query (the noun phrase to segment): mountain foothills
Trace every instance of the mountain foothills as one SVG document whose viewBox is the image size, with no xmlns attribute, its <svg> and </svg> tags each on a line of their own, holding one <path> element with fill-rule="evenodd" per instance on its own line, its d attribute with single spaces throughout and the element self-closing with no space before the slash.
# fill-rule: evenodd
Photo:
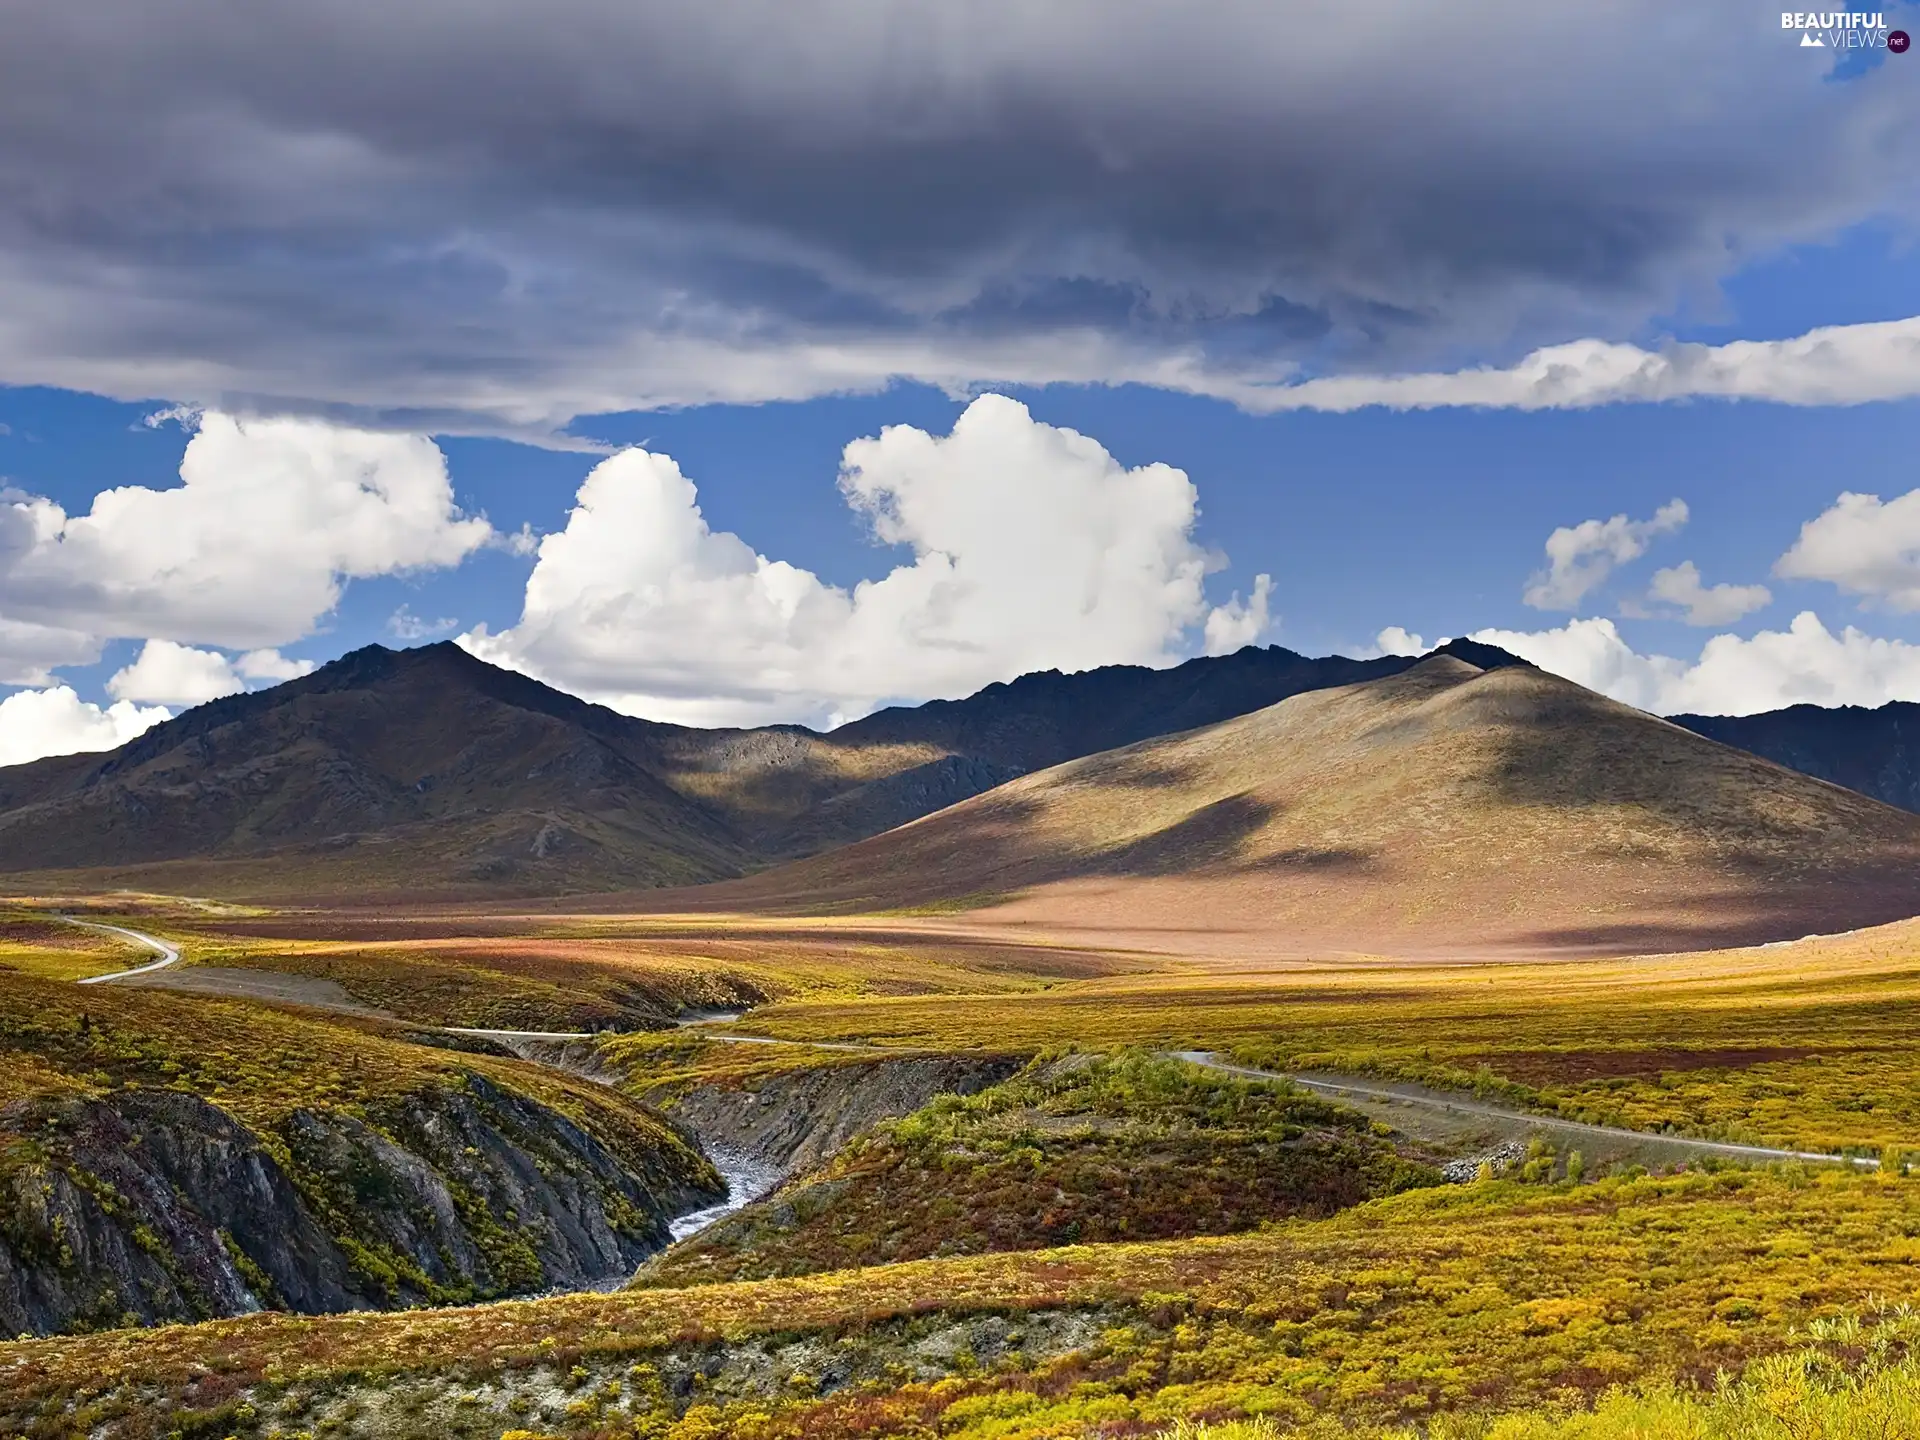
<svg viewBox="0 0 1920 1440">
<path fill-rule="evenodd" d="M 1909 1309 L 1920 1149 L 1920 815 L 1606 699 L 1482 645 L 1353 661 L 1255 649 L 1169 669 L 1033 675 L 964 700 L 882 712 L 841 729 L 688 730 L 616 715 L 446 647 L 360 651 L 297 682 L 199 707 L 117 751 L 0 770 L 0 1223 L 0 1405 L 0 1434 L 38 1440 L 723 1440 L 1144 1440 L 1223 1420 L 1222 1440 L 1342 1435 L 1521 1440 L 1644 1405 L 1772 1406 L 1729 1440 L 1911 1433 L 1907 1420 L 1862 1426 L 1920 1396 L 1920 1324 Z M 1808 768 L 1843 761 L 1792 711 L 1726 731 Z M 1831 720 L 1859 784 L 1900 768 L 1844 726 L 1899 725 L 1896 713 Z M 1693 1434 L 1684 1417 L 1605 1434 Z"/>
<path fill-rule="evenodd" d="M 965 904 L 979 922 L 1026 924 L 1109 943 L 1267 954 L 1339 949 L 1417 955 L 1505 948 L 1618 952 L 1771 939 L 1920 912 L 1920 817 L 1733 749 L 1524 665 L 1485 670 L 1441 654 L 1390 677 L 1305 693 L 1226 722 L 1101 753 L 1032 774 L 875 838 L 733 883 L 661 899 L 741 910 L 856 911 Z"/>
<path fill-rule="evenodd" d="M 397 652 L 373 645 L 295 681 L 197 707 L 111 753 L 58 757 L 0 771 L 0 868 L 17 873 L 87 872 L 100 882 L 245 895 L 409 893 L 528 895 L 693 884 L 742 874 L 882 832 L 1032 770 L 1158 734 L 1213 723 L 1304 691 L 1396 673 L 1410 659 L 1311 659 L 1277 647 L 1194 661 L 1166 670 L 1119 666 L 1069 676 L 1049 671 L 991 687 L 965 700 L 883 711 L 824 735 L 799 727 L 712 731 L 652 723 L 589 704 L 444 644 Z"/>
</svg>

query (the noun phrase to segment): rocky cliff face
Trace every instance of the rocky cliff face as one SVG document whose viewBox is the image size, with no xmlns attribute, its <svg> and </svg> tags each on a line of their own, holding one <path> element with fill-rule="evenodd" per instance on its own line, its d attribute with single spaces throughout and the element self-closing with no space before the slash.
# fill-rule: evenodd
<svg viewBox="0 0 1920 1440">
<path fill-rule="evenodd" d="M 911 1114 L 942 1093 L 971 1094 L 1004 1080 L 1021 1067 L 1022 1058 L 925 1054 L 851 1061 L 763 1076 L 744 1086 L 707 1085 L 676 1094 L 648 1097 L 696 1135 L 710 1152 L 751 1161 L 780 1173 L 796 1173 L 821 1164 L 862 1131 L 879 1122 Z"/>
<path fill-rule="evenodd" d="M 406 1097 L 376 1121 L 342 1111 L 304 1108 L 259 1134 L 202 1098 L 172 1091 L 132 1090 L 97 1099 L 40 1098 L 1 1117 L 13 1138 L 0 1159 L 0 1333 L 44 1333 L 238 1314 L 267 1307 L 314 1313 L 466 1300 L 620 1280 L 668 1241 L 667 1219 L 720 1198 L 720 1178 L 695 1149 L 657 1128 L 611 1145 L 547 1105 L 469 1072 L 463 1083 Z"/>
</svg>

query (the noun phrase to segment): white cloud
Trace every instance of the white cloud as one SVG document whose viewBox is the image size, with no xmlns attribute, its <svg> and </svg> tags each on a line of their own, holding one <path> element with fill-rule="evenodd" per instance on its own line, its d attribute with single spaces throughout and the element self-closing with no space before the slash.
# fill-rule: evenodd
<svg viewBox="0 0 1920 1440">
<path fill-rule="evenodd" d="M 1892 321 L 1824 327 L 1790 339 L 1732 342 L 1718 346 L 1674 343 L 1653 352 L 1631 344 L 1585 339 L 1535 349 L 1512 367 L 1429 373 L 1325 377 L 1291 385 L 1226 387 L 1237 404 L 1258 412 L 1302 409 L 1344 412 L 1375 406 L 1401 410 L 1453 407 L 1507 408 L 1524 410 L 1573 409 L 1625 402 L 1659 402 L 1695 398 L 1747 399 L 1801 406 L 1852 405 L 1920 396 L 1920 317 Z"/>
<path fill-rule="evenodd" d="M 1677 566 L 1660 569 L 1653 575 L 1648 597 L 1653 604 L 1677 607 L 1688 624 L 1702 626 L 1729 624 L 1770 603 L 1773 595 L 1764 585 L 1738 585 L 1727 582 L 1704 587 L 1697 566 L 1690 560 Z"/>
<path fill-rule="evenodd" d="M 102 646 L 98 638 L 83 632 L 0 617 L 0 685 L 44 686 L 51 683 L 50 671 L 58 666 L 92 663 L 99 658 Z"/>
<path fill-rule="evenodd" d="M 493 534 L 485 519 L 464 517 L 455 505 L 442 453 L 425 437 L 372 433 L 307 420 L 243 419 L 211 412 L 203 416 L 179 466 L 183 485 L 162 491 L 133 485 L 98 493 L 88 514 L 71 516 L 49 499 L 12 494 L 0 499 L 0 602 L 10 618 L 93 636 L 149 637 L 238 648 L 278 645 L 301 638 L 338 602 L 342 580 L 458 563 Z"/>
<path fill-rule="evenodd" d="M 138 706 L 124 700 L 105 708 L 81 700 L 70 687 L 60 686 L 48 689 L 19 691 L 0 701 L 0 766 L 19 764 L 41 757 L 113 749 L 170 717 L 164 708 Z"/>
<path fill-rule="evenodd" d="M 693 723 L 749 723 L 852 715 L 886 700 L 957 696 L 1026 670 L 1170 661 L 1191 628 L 1226 637 L 1261 618 L 1266 592 L 1257 582 L 1253 601 L 1209 611 L 1202 590 L 1210 559 L 1192 539 L 1198 497 L 1186 474 L 1162 463 L 1126 469 L 1088 436 L 1034 421 L 1023 404 L 991 394 L 972 402 L 946 438 L 901 425 L 845 447 L 839 488 L 882 541 L 911 549 L 913 559 L 848 591 L 707 526 L 694 487 L 671 458 L 631 448 L 591 471 L 563 530 L 543 537 L 518 625 L 494 635 L 481 626 L 461 639 L 474 653 L 635 713 Z"/>
<path fill-rule="evenodd" d="M 197 649 L 161 639 L 147 641 L 135 661 L 117 672 L 107 681 L 107 691 L 118 700 L 159 702 L 170 705 L 194 705 L 240 691 L 245 687 L 227 657 L 216 652 Z"/>
<path fill-rule="evenodd" d="M 517 531 L 496 534 L 490 544 L 515 556 L 526 557 L 537 554 L 540 536 L 534 532 L 530 523 L 524 521 Z"/>
<path fill-rule="evenodd" d="M 1659 508 L 1650 520 L 1635 521 L 1620 513 L 1607 520 L 1588 519 L 1576 526 L 1555 528 L 1545 543 L 1550 568 L 1533 576 L 1523 597 L 1527 605 L 1543 609 L 1572 609 L 1617 567 L 1643 555 L 1651 538 L 1676 531 L 1687 522 L 1689 511 L 1684 501 L 1676 499 Z"/>
<path fill-rule="evenodd" d="M 260 649 L 245 653 L 232 662 L 236 673 L 245 679 L 278 683 L 298 678 L 310 673 L 316 668 L 313 660 L 291 659 L 282 655 L 275 649 Z"/>
<path fill-rule="evenodd" d="M 1204 648 L 1208 655 L 1229 654 L 1257 641 L 1270 627 L 1269 605 L 1272 583 L 1270 575 L 1258 574 L 1248 601 L 1242 602 L 1239 592 L 1235 591 L 1224 605 L 1215 607 L 1207 616 L 1203 629 Z"/>
<path fill-rule="evenodd" d="M 248 680 L 279 682 L 299 677 L 314 669 L 312 662 L 287 659 L 274 650 L 256 650 L 232 659 L 216 651 L 193 648 L 163 639 L 148 640 L 133 663 L 115 673 L 107 682 L 107 689 L 117 700 L 150 702 L 179 706 L 192 706 L 244 690 Z"/>
<path fill-rule="evenodd" d="M 1429 648 L 1421 635 L 1413 633 L 1400 626 L 1389 626 L 1379 632 L 1371 649 L 1371 655 L 1423 655 Z M 1359 658 L 1370 658 L 1364 655 Z"/>
<path fill-rule="evenodd" d="M 1474 632 L 1472 638 L 1510 650 L 1542 668 L 1653 713 L 1749 714 L 1796 704 L 1876 706 L 1895 699 L 1920 700 L 1920 645 L 1868 636 L 1850 626 L 1835 635 L 1810 611 L 1799 613 L 1785 631 L 1764 631 L 1748 639 L 1726 633 L 1709 638 L 1696 661 L 1635 652 L 1608 619 L 1577 619 L 1558 629 L 1534 633 L 1492 629 Z"/>
<path fill-rule="evenodd" d="M 458 620 L 451 617 L 428 619 L 413 614 L 409 606 L 402 605 L 388 619 L 386 626 L 389 633 L 399 640 L 412 642 L 447 634 L 458 627 Z"/>
<path fill-rule="evenodd" d="M 1824 580 L 1849 593 L 1879 601 L 1900 612 L 1920 609 L 1920 490 L 1914 490 L 1885 503 L 1876 495 L 1842 492 L 1832 507 L 1803 525 L 1797 541 L 1773 568 L 1781 578 Z"/>
</svg>

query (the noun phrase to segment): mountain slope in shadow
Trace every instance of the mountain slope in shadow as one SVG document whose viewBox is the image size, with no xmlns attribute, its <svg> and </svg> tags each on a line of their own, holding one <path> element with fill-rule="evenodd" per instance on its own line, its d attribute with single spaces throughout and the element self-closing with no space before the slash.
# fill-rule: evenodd
<svg viewBox="0 0 1920 1440">
<path fill-rule="evenodd" d="M 1173 729 L 1215 721 L 1305 690 L 1395 671 L 1411 659 L 1313 659 L 1273 646 L 1159 670 L 1119 666 L 1071 675 L 1036 673 L 958 701 L 880 712 L 824 736 L 799 726 L 709 730 L 650 723 L 581 700 L 442 644 L 398 652 L 371 645 L 288 684 L 195 707 L 111 753 L 66 756 L 0 770 L 0 867 L 22 878 L 259 896 L 359 894 L 546 895 L 691 884 L 739 875 L 876 834 L 979 793 L 1027 771 Z"/>
<path fill-rule="evenodd" d="M 1672 722 L 1710 738 L 1744 749 L 1796 770 L 1839 784 L 1908 810 L 1920 811 L 1920 704 L 1896 700 L 1873 709 L 1851 706 L 1829 708 L 1805 704 L 1748 716 L 1675 715 Z"/>
<path fill-rule="evenodd" d="M 1617 951 L 1770 939 L 1881 921 L 1920 912 L 1920 818 L 1702 737 L 1527 666 L 1486 670 L 1439 655 L 1386 678 L 1301 694 L 1255 713 L 1041 770 L 879 837 L 742 881 L 660 896 L 656 903 L 799 911 L 966 908 L 968 923 L 1017 924 L 1146 944 L 1185 933 L 1216 949 L 1305 954 L 1321 949 L 1444 954 L 1507 948 Z"/>
</svg>

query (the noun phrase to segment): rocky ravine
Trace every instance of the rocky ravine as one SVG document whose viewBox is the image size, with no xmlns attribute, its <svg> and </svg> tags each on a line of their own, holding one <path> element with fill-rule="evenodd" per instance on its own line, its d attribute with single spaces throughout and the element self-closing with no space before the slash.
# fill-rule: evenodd
<svg viewBox="0 0 1920 1440">
<path fill-rule="evenodd" d="M 0 1165 L 0 1334 L 44 1333 L 239 1314 L 266 1307 L 309 1313 L 395 1307 L 596 1285 L 622 1279 L 668 1242 L 668 1219 L 716 1200 L 725 1187 L 698 1150 L 638 1106 L 611 1096 L 587 1125 L 475 1072 L 453 1084 L 399 1097 L 375 1121 L 340 1110 L 300 1109 L 270 1128 L 252 1129 L 199 1096 L 164 1090 L 127 1090 L 100 1098 L 38 1098 L 4 1118 L 13 1138 Z"/>
<path fill-rule="evenodd" d="M 704 1085 L 674 1093 L 654 1092 L 644 1098 L 692 1132 L 712 1155 L 749 1160 L 782 1176 L 808 1170 L 826 1161 L 860 1132 L 881 1121 L 909 1115 L 943 1093 L 970 1094 L 1004 1080 L 1020 1068 L 1026 1057 L 918 1053 L 843 1060 L 761 1076 L 746 1085 Z"/>
</svg>

